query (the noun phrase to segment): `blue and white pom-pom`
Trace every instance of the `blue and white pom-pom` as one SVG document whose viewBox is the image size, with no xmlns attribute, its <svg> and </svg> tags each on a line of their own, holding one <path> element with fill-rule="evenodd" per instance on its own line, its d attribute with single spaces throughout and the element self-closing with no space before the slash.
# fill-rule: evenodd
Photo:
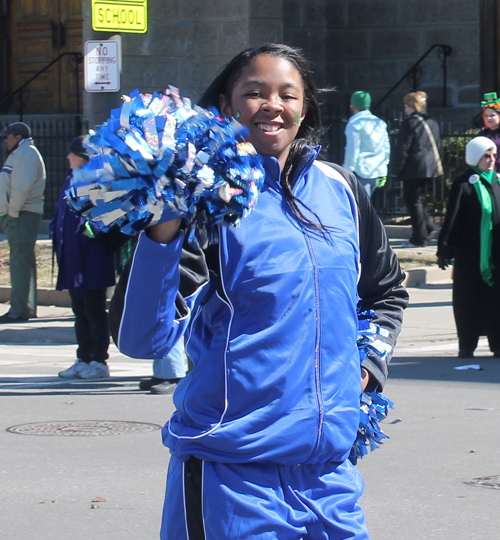
<svg viewBox="0 0 500 540">
<path fill-rule="evenodd" d="M 389 399 L 377 392 L 365 392 L 361 394 L 360 411 L 360 419 L 356 438 L 350 453 L 349 460 L 354 464 L 364 456 L 378 448 L 384 440 L 389 438 L 381 429 L 379 423 L 387 417 L 389 409 L 393 409 L 394 405 Z M 392 350 L 391 346 L 384 342 L 381 338 L 388 337 L 388 331 L 371 322 L 375 315 L 373 311 L 366 311 L 358 314 L 358 332 L 357 343 L 361 363 L 370 353 L 377 355 L 381 359 L 385 359 Z"/>
<path fill-rule="evenodd" d="M 216 110 L 209 111 L 192 105 L 188 99 L 180 97 L 176 88 L 170 86 L 164 94 L 141 94 L 137 89 L 129 96 L 124 96 L 122 108 L 111 111 L 111 119 L 90 131 L 84 140 L 90 159 L 81 169 L 75 169 L 71 188 L 67 191 L 68 203 L 73 209 L 106 233 L 111 227 L 119 227 L 124 234 L 133 235 L 150 225 L 178 217 L 185 219 L 191 232 L 203 246 L 207 244 L 212 226 L 221 224 L 235 226 L 254 208 L 264 179 L 262 161 L 251 144 L 243 141 L 247 129 L 233 119 L 220 116 Z"/>
</svg>

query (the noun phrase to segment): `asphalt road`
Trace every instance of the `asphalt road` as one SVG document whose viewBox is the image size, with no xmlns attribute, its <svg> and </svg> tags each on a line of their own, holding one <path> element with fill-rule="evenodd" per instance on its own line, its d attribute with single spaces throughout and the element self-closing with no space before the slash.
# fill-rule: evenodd
<svg viewBox="0 0 500 540">
<path fill-rule="evenodd" d="M 0 329 L 0 403 L 1 539 L 72 540 L 144 540 L 157 539 L 169 452 L 162 446 L 159 428 L 173 411 L 171 396 L 154 396 L 137 389 L 139 378 L 151 375 L 151 362 L 129 359 L 111 347 L 110 380 L 69 382 L 57 378 L 57 372 L 73 362 L 75 347 L 69 308 L 41 308 L 39 320 Z M 396 403 L 384 427 L 391 440 L 358 463 L 367 485 L 362 501 L 373 540 L 491 540 L 499 537 L 500 479 L 500 391 L 500 360 L 492 358 L 483 339 L 475 359 L 465 362 L 456 358 L 457 344 L 451 308 L 451 289 L 448 283 L 410 290 L 411 301 L 384 393 Z M 457 371 L 455 366 L 477 362 L 483 369 Z M 38 434 L 11 433 L 8 429 L 24 431 L 28 429 Z M 0 315 L 8 308 L 0 305 Z M 488 481 L 495 487 L 486 487 Z"/>
</svg>

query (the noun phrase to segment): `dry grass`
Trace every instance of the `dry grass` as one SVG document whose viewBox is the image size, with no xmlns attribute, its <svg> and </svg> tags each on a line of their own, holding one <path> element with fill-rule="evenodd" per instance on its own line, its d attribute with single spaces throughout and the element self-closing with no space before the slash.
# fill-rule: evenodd
<svg viewBox="0 0 500 540">
<path fill-rule="evenodd" d="M 56 261 L 54 259 L 54 269 L 52 278 L 52 242 L 46 241 L 37 241 L 35 248 L 37 263 L 37 287 L 55 288 L 56 279 L 58 270 Z M 7 240 L 0 241 L 0 286 L 10 285 L 9 262 L 9 248 Z"/>
<path fill-rule="evenodd" d="M 54 258 L 54 268 L 52 277 L 52 246 L 51 241 L 43 240 L 37 242 L 35 249 L 37 261 L 37 275 L 38 287 L 55 288 L 58 268 L 57 263 Z M 405 251 L 403 250 L 398 252 L 398 257 L 403 270 L 424 266 L 436 265 L 436 257 L 434 253 L 420 252 L 416 250 L 411 250 Z M 9 250 L 7 240 L 0 241 L 0 286 L 10 285 L 9 266 Z"/>
</svg>

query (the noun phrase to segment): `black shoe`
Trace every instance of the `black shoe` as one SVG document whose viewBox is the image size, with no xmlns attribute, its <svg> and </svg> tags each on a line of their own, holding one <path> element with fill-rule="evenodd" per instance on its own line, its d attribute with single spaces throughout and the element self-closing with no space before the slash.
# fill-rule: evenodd
<svg viewBox="0 0 500 540">
<path fill-rule="evenodd" d="M 466 349 L 459 349 L 458 357 L 461 358 L 473 358 L 474 356 L 474 350 Z"/>
<path fill-rule="evenodd" d="M 0 324 L 9 323 L 13 323 L 24 322 L 29 320 L 29 317 L 25 317 L 17 315 L 13 313 L 8 312 L 0 317 Z"/>
<path fill-rule="evenodd" d="M 165 380 L 165 381 L 159 384 L 155 385 L 151 387 L 151 393 L 154 394 L 164 394 L 164 395 L 173 393 L 177 385 L 177 382 L 170 382 L 170 380 Z"/>
<path fill-rule="evenodd" d="M 150 390 L 153 386 L 158 385 L 164 382 L 166 379 L 159 378 L 155 377 L 150 377 L 152 378 L 140 380 L 139 387 L 142 390 Z"/>
</svg>

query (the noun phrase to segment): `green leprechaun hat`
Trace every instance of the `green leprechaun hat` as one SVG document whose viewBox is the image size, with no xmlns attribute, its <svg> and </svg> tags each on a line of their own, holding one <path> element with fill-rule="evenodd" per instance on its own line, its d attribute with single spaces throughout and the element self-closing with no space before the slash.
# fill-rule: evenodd
<svg viewBox="0 0 500 540">
<path fill-rule="evenodd" d="M 497 97 L 497 92 L 493 92 L 491 93 L 484 94 L 484 101 L 481 102 L 481 106 L 484 108 L 485 107 L 492 107 L 499 108 L 500 106 L 500 98 Z"/>
</svg>

